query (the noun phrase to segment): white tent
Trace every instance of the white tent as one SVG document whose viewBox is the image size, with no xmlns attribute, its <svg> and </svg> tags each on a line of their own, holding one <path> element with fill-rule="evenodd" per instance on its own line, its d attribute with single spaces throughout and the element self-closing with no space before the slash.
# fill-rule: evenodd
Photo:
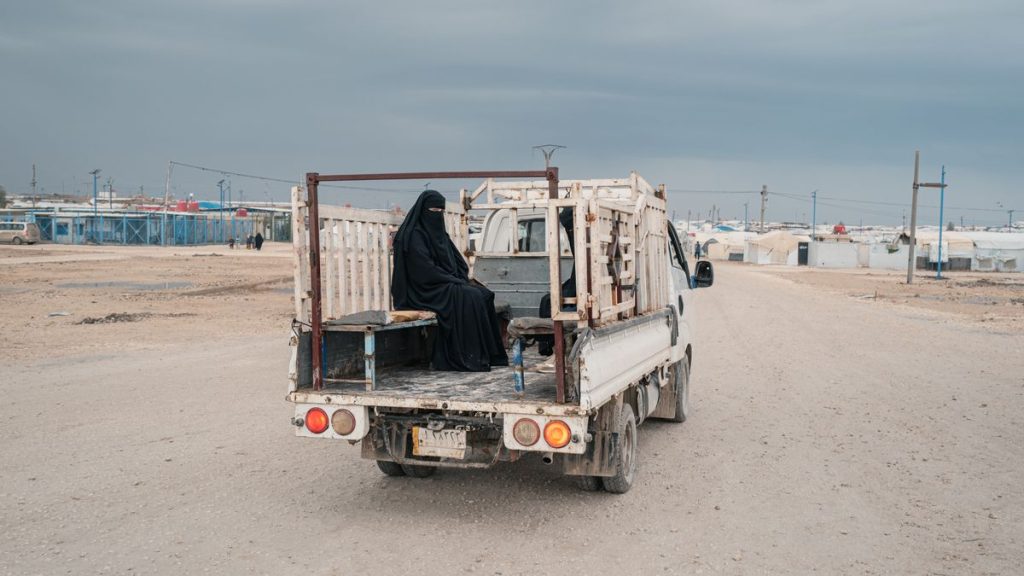
<svg viewBox="0 0 1024 576">
<path fill-rule="evenodd" d="M 745 250 L 747 238 L 756 234 L 740 231 L 718 231 L 712 233 L 696 232 L 695 237 L 703 247 L 703 252 L 710 260 L 731 260 L 742 261 Z"/>
<path fill-rule="evenodd" d="M 798 265 L 798 247 L 801 242 L 809 242 L 809 237 L 791 234 L 790 232 L 779 230 L 749 239 L 746 244 L 746 248 L 743 261 L 756 264 Z"/>
<path fill-rule="evenodd" d="M 1024 233 L 974 232 L 962 233 L 972 239 L 975 249 L 972 270 L 1008 272 L 1024 271 Z"/>
</svg>

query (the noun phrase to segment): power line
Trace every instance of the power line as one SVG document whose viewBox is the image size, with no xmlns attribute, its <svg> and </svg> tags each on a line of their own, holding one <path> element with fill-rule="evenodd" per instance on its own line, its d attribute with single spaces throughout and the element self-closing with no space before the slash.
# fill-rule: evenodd
<svg viewBox="0 0 1024 576">
<path fill-rule="evenodd" d="M 170 161 L 170 165 L 185 167 L 217 174 L 222 175 L 227 175 L 264 181 L 281 183 L 293 185 L 301 185 L 301 180 L 291 179 L 293 180 L 237 172 L 200 166 L 176 161 Z M 322 184 L 319 186 L 332 188 L 363 191 L 367 191 L 391 193 L 405 193 L 414 192 L 414 190 L 400 189 L 392 189 L 371 187 L 330 184 Z"/>
<path fill-rule="evenodd" d="M 905 208 L 910 206 L 909 202 L 905 203 L 873 201 L 834 197 L 818 196 L 819 200 L 821 199 L 852 204 L 858 204 L 888 206 Z M 965 211 L 994 212 L 1004 212 L 1004 210 L 989 208 L 967 207 L 947 207 L 945 209 Z M 777 192 L 773 192 L 773 195 L 785 197 L 791 199 L 810 202 L 810 200 L 802 196 Z M 924 208 L 939 209 L 938 205 L 929 205 L 919 204 L 919 208 Z"/>
<path fill-rule="evenodd" d="M 666 188 L 666 191 L 670 193 L 697 194 L 758 194 L 761 192 L 752 190 L 748 191 L 728 190 L 696 190 L 688 189 Z"/>
</svg>

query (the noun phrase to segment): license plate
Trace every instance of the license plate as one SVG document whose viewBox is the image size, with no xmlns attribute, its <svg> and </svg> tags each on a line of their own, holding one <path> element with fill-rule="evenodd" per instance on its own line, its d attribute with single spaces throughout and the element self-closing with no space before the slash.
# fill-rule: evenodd
<svg viewBox="0 0 1024 576">
<path fill-rule="evenodd" d="M 435 431 L 423 427 L 415 426 L 412 433 L 413 443 L 413 454 L 417 456 L 430 456 L 447 458 L 464 459 L 466 448 L 466 430 L 443 429 Z"/>
</svg>

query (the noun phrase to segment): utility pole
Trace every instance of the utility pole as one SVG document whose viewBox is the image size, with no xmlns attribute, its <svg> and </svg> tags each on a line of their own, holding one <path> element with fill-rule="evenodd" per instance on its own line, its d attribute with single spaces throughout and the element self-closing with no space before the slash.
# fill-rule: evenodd
<svg viewBox="0 0 1024 576">
<path fill-rule="evenodd" d="M 748 231 L 748 208 L 749 202 L 745 202 L 744 205 L 744 232 Z"/>
<path fill-rule="evenodd" d="M 919 151 L 915 151 L 915 159 L 913 189 L 912 199 L 910 233 L 910 242 L 908 262 L 907 284 L 912 284 L 915 265 L 916 233 L 916 223 L 918 192 L 919 188 L 923 187 L 928 188 L 936 188 L 945 189 L 945 183 L 919 183 Z"/>
<path fill-rule="evenodd" d="M 221 179 L 217 184 L 219 190 L 220 216 L 219 220 L 220 228 L 221 241 L 223 241 L 224 227 L 224 184 L 225 180 Z"/>
<path fill-rule="evenodd" d="M 941 279 L 942 263 L 942 242 L 943 230 L 945 226 L 944 221 L 944 202 L 945 176 L 946 172 L 943 164 L 942 168 L 940 184 L 940 204 L 939 227 L 939 236 L 938 240 L 939 246 L 936 279 Z"/>
<path fill-rule="evenodd" d="M 113 182 L 112 178 L 108 176 L 106 185 L 108 196 L 108 204 L 109 208 L 113 209 L 113 201 L 112 203 L 113 193 L 112 182 Z"/>
<path fill-rule="evenodd" d="M 173 161 L 168 161 L 168 165 L 167 169 L 165 186 L 164 209 L 165 213 L 169 206 L 170 198 L 171 182 Z"/>
<path fill-rule="evenodd" d="M 767 200 L 768 190 L 767 185 L 763 185 L 761 193 L 760 229 L 760 233 L 764 233 L 764 222 L 765 212 Z"/>
<path fill-rule="evenodd" d="M 94 217 L 92 223 L 92 229 L 93 241 L 96 241 L 96 230 L 98 215 L 98 187 L 97 183 L 98 175 L 101 171 L 101 169 L 95 169 L 88 173 L 93 176 L 93 199 Z"/>
<path fill-rule="evenodd" d="M 918 247 L 918 173 L 921 167 L 921 151 L 916 149 L 913 153 L 913 194 L 910 204 L 910 254 L 907 258 L 906 269 L 906 284 L 913 284 L 913 252 L 914 248 Z"/>
<path fill-rule="evenodd" d="M 232 197 L 232 193 L 231 182 L 230 180 L 227 181 L 228 199 L 228 204 L 230 212 L 230 218 L 231 238 L 235 238 L 236 234 L 235 225 L 235 211 L 233 206 Z"/>
<path fill-rule="evenodd" d="M 815 237 L 816 221 L 816 198 L 817 190 L 815 190 L 811 193 L 812 199 L 812 214 L 811 237 L 811 242 L 814 242 Z"/>
<path fill-rule="evenodd" d="M 691 231 L 690 230 L 691 224 L 690 225 L 691 217 L 691 211 L 692 210 L 688 209 L 687 222 L 687 232 Z"/>
<path fill-rule="evenodd" d="M 34 163 L 32 166 L 31 194 L 33 207 L 37 206 L 36 205 L 36 193 L 37 195 L 36 188 L 37 184 L 36 171 L 36 166 Z"/>
</svg>

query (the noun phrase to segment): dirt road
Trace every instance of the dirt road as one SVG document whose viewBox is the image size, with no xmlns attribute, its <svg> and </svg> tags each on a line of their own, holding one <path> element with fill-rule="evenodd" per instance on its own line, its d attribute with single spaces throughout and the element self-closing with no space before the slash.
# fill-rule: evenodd
<svg viewBox="0 0 1024 576">
<path fill-rule="evenodd" d="M 350 445 L 295 438 L 288 423 L 292 408 L 285 402 L 289 295 L 271 286 L 175 298 L 166 295 L 288 274 L 284 252 L 261 259 L 228 253 L 213 266 L 238 273 L 225 281 L 194 275 L 190 286 L 138 292 L 110 304 L 96 292 L 82 299 L 75 288 L 53 288 L 48 308 L 74 308 L 77 316 L 37 319 L 62 345 L 0 352 L 0 462 L 0 573 L 5 574 L 610 574 L 699 573 L 750 574 L 1012 574 L 1024 564 L 1024 339 L 1019 331 L 882 300 L 853 298 L 746 266 L 719 265 L 715 287 L 699 293 L 699 342 L 694 363 L 693 416 L 683 425 L 656 423 L 641 428 L 641 469 L 637 487 L 624 496 L 581 492 L 536 458 L 476 472 L 442 470 L 430 479 L 385 478 Z M 137 282 L 165 281 L 203 259 L 185 255 L 142 262 L 94 260 L 79 275 Z M 28 273 L 20 264 L 5 269 L 0 289 L 3 327 L 10 328 L 29 317 L 27 297 L 8 278 Z M 155 314 L 131 323 L 75 324 L 75 318 L 123 312 Z M 37 283 L 63 271 L 57 263 L 44 261 L 26 265 Z M 194 317 L 165 317 L 186 299 Z M 223 333 L 207 325 L 211 317 L 224 319 Z M 251 317 L 231 320 L 242 309 Z"/>
</svg>

